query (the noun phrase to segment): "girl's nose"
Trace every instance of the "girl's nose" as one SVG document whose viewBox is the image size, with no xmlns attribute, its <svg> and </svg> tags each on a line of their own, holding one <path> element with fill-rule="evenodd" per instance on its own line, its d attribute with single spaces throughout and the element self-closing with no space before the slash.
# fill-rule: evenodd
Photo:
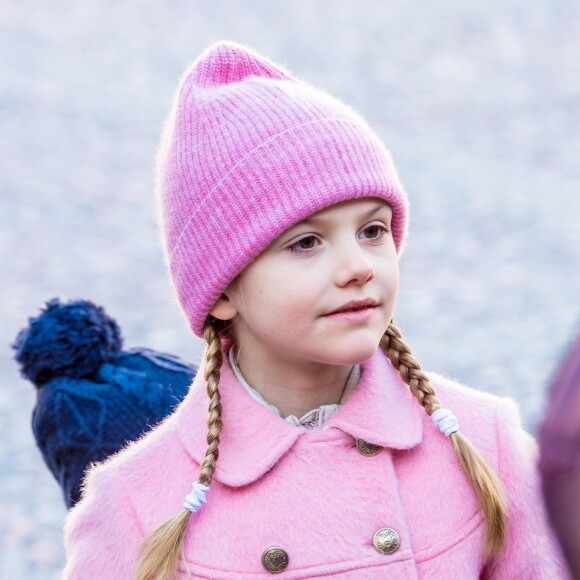
<svg viewBox="0 0 580 580">
<path fill-rule="evenodd" d="M 370 258 L 358 244 L 354 244 L 352 247 L 340 249 L 336 258 L 337 262 L 335 270 L 335 281 L 338 286 L 345 286 L 352 283 L 359 285 L 363 285 L 374 279 L 375 275 L 374 265 Z"/>
</svg>

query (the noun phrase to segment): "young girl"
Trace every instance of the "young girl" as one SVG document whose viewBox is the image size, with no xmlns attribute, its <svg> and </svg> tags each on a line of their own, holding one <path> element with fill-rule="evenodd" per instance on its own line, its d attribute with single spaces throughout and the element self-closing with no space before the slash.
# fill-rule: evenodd
<svg viewBox="0 0 580 580">
<path fill-rule="evenodd" d="M 70 513 L 65 525 L 66 579 L 265 578 L 278 573 L 285 578 L 566 578 L 560 552 L 549 529 L 539 492 L 534 440 L 522 430 L 516 404 L 423 372 L 393 320 L 398 283 L 398 262 L 407 229 L 407 200 L 390 155 L 363 119 L 345 104 L 302 81 L 248 48 L 227 41 L 208 48 L 183 76 L 162 140 L 158 168 L 158 194 L 167 262 L 181 306 L 194 333 L 208 341 L 203 363 L 182 404 L 159 426 L 105 462 L 93 466 L 85 477 L 83 498 Z"/>
</svg>

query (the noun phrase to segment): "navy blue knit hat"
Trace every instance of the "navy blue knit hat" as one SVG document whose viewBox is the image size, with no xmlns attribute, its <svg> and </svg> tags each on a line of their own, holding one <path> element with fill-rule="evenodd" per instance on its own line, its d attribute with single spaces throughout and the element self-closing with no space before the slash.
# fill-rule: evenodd
<svg viewBox="0 0 580 580">
<path fill-rule="evenodd" d="M 11 346 L 16 351 L 15 358 L 19 363 L 21 375 L 37 386 L 37 401 L 32 413 L 32 430 L 47 465 L 61 486 L 67 507 L 72 507 L 80 498 L 80 486 L 88 465 L 105 459 L 148 431 L 174 410 L 186 394 L 197 369 L 174 356 L 144 348 L 121 349 L 123 343 L 119 326 L 102 308 L 87 300 L 78 300 L 63 304 L 56 297 L 46 303 L 46 307 L 38 317 L 29 319 L 29 326 L 22 329 Z"/>
</svg>

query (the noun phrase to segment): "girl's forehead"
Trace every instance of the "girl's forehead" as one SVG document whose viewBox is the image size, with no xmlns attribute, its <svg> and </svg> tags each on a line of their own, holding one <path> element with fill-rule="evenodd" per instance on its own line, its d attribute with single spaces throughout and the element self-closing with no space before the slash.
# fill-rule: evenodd
<svg viewBox="0 0 580 580">
<path fill-rule="evenodd" d="M 355 217 L 365 217 L 370 216 L 382 210 L 391 213 L 391 209 L 389 205 L 385 200 L 378 198 L 359 198 L 361 199 L 348 200 L 329 206 L 311 214 L 293 226 L 294 227 L 298 225 L 319 222 L 325 219 L 335 217 L 342 217 L 347 215 Z"/>
</svg>

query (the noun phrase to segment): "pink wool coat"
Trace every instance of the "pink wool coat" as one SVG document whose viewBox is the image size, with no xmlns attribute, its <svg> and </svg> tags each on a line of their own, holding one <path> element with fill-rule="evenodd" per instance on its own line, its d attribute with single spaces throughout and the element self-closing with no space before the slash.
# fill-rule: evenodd
<svg viewBox="0 0 580 580">
<path fill-rule="evenodd" d="M 474 493 L 459 465 L 448 438 L 438 431 L 380 349 L 363 367 L 362 379 L 346 402 L 319 431 L 306 431 L 289 424 L 253 399 L 237 381 L 225 359 L 220 384 L 223 408 L 223 424 L 217 466 L 206 506 L 191 516 L 184 542 L 185 562 L 180 562 L 178 578 L 186 578 L 185 565 L 196 579 L 253 579 L 273 577 L 262 563 L 262 553 L 273 545 L 283 548 L 288 556 L 288 567 L 278 575 L 285 579 L 320 578 L 374 580 L 378 578 L 411 579 L 553 579 L 569 577 L 547 521 L 540 494 L 534 439 L 521 429 L 517 407 L 512 401 L 476 391 L 437 375 L 430 375 L 444 406 L 451 408 L 460 420 L 461 429 L 488 459 L 504 482 L 509 500 L 508 544 L 495 568 L 486 566 L 481 556 L 485 528 Z M 65 524 L 66 579 L 85 580 L 132 579 L 143 535 L 180 511 L 197 473 L 206 448 L 207 398 L 202 368 L 180 406 L 162 424 L 108 460 L 93 467 L 86 478 L 83 498 L 70 512 Z M 383 527 L 398 532 L 400 547 L 390 555 L 379 552 L 373 545 L 373 534 Z M 356 445 L 357 439 L 383 448 L 375 455 L 363 454 Z"/>
</svg>

